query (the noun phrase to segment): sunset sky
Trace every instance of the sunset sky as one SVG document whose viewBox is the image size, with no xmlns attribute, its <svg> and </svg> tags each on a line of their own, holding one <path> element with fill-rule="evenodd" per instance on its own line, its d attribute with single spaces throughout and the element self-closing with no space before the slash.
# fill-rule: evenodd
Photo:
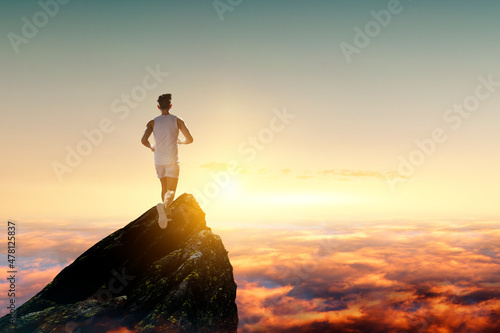
<svg viewBox="0 0 500 333">
<path fill-rule="evenodd" d="M 500 91 L 495 91 L 455 129 L 457 122 L 443 119 L 446 111 L 475 93 L 479 76 L 500 82 L 499 62 L 500 46 L 495 42 L 500 23 L 496 17 L 500 4 L 494 1 L 470 2 L 402 1 L 390 20 L 361 52 L 352 54 L 349 64 L 340 46 L 343 42 L 355 47 L 356 27 L 362 29 L 375 18 L 370 12 L 388 11 L 388 2 L 294 1 L 246 1 L 222 14 L 222 22 L 212 2 L 132 1 L 111 2 L 73 1 L 66 4 L 26 43 L 11 44 L 8 33 L 22 37 L 25 16 L 30 22 L 42 8 L 35 2 L 2 3 L 2 92 L 1 201 L 3 219 L 131 220 L 159 201 L 159 189 L 150 152 L 139 143 L 146 122 L 157 115 L 156 98 L 163 92 L 173 93 L 173 113 L 185 119 L 195 139 L 194 145 L 181 147 L 182 176 L 177 192 L 205 193 L 214 168 L 234 160 L 246 168 L 246 174 L 232 176 L 230 184 L 211 197 L 207 209 L 215 223 L 239 222 L 244 208 L 252 205 L 252 220 L 291 218 L 306 221 L 336 218 L 387 218 L 412 217 L 495 218 L 499 214 L 493 199 L 500 194 L 500 156 L 498 152 Z M 397 176 L 401 156 L 407 159 L 416 148 L 415 140 L 429 139 L 434 128 L 442 128 L 447 139 L 414 170 L 411 178 L 391 187 L 384 175 Z M 98 128 L 102 119 L 108 119 L 111 129 L 78 165 L 58 178 L 52 163 L 67 164 L 68 147 L 75 150 L 86 138 L 82 132 Z M 295 117 L 278 132 L 260 134 L 266 141 L 253 147 L 249 139 L 270 126 L 275 110 L 285 110 Z M 148 78 L 146 94 L 140 92 L 149 69 L 160 72 L 160 83 Z M 239 202 L 236 210 L 226 207 L 231 200 Z"/>
<path fill-rule="evenodd" d="M 371 237 L 387 227 L 419 228 L 436 238 L 435 227 L 487 225 L 498 238 L 500 171 L 500 45 L 498 41 L 500 2 L 491 0 L 471 1 L 341 1 L 337 0 L 289 1 L 280 0 L 206 1 L 73 1 L 63 4 L 46 1 L 0 2 L 1 105 L 0 219 L 15 221 L 30 238 L 36 233 L 63 232 L 55 239 L 51 257 L 68 246 L 64 233 L 79 229 L 94 236 L 72 234 L 71 239 L 82 244 L 72 256 L 55 259 L 42 269 L 29 266 L 42 276 L 38 290 L 62 268 L 101 237 L 128 223 L 160 201 L 160 185 L 155 173 L 152 153 L 139 142 L 147 122 L 159 114 L 155 101 L 160 94 L 173 93 L 173 113 L 184 119 L 194 138 L 194 144 L 180 147 L 181 173 L 177 194 L 193 193 L 207 214 L 207 224 L 220 233 L 230 252 L 244 251 L 232 261 L 244 289 L 275 288 L 275 293 L 290 293 L 290 284 L 264 285 L 242 273 L 252 242 L 234 243 L 230 238 L 240 229 L 252 229 L 267 240 L 273 239 L 262 229 L 285 230 L 287 234 L 311 229 L 319 240 L 332 229 L 344 228 L 357 237 Z M 365 277 L 356 275 L 357 282 L 394 287 L 393 283 L 382 278 L 383 267 Z M 278 240 L 262 253 L 297 250 L 283 250 L 289 240 Z M 479 239 L 466 239 L 471 252 L 456 261 L 472 263 L 473 244 Z M 391 231 L 388 253 L 395 252 L 401 238 Z M 359 236 L 357 226 L 369 228 L 366 236 Z M 262 305 L 254 298 L 245 309 Z M 405 276 L 393 279 L 413 286 Z M 497 248 L 490 257 L 498 265 Z M 262 327 L 273 327 L 274 322 L 262 321 Z M 426 245 L 416 239 L 411 248 Z M 319 309 L 326 304 L 302 305 Z M 455 247 L 451 238 L 442 243 Z M 335 264 L 347 258 L 334 257 Z"/>
</svg>

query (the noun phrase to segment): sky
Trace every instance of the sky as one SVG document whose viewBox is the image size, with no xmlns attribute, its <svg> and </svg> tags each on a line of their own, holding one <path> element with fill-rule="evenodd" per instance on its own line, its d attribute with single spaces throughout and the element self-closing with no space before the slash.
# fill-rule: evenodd
<svg viewBox="0 0 500 333">
<path fill-rule="evenodd" d="M 462 323 L 451 320 L 457 312 L 485 329 L 495 327 L 483 316 L 485 309 L 498 314 L 498 285 L 491 282 L 498 277 L 498 234 L 500 183 L 500 131 L 500 45 L 498 41 L 500 2 L 492 0 L 468 1 L 393 0 L 387 1 L 290 0 L 148 1 L 45 0 L 20 2 L 1 0 L 0 5 L 0 68 L 1 72 L 0 139 L 0 220 L 15 221 L 23 238 L 24 300 L 32 296 L 77 256 L 101 238 L 133 220 L 160 201 L 160 189 L 151 152 L 139 143 L 148 121 L 160 114 L 155 103 L 159 94 L 172 93 L 172 113 L 184 119 L 194 138 L 193 144 L 180 147 L 181 172 L 177 194 L 192 193 L 207 214 L 207 224 L 222 236 L 236 271 L 241 328 L 257 333 L 291 324 L 285 330 L 300 332 L 331 325 L 351 331 L 366 322 L 401 331 L 421 326 L 432 332 L 455 331 Z M 293 284 L 275 271 L 281 259 L 299 267 L 325 239 L 336 239 L 343 249 L 317 259 L 327 270 Z M 250 266 L 256 241 L 269 245 L 256 248 L 263 267 Z M 418 281 L 397 267 L 419 264 Z M 395 322 L 384 322 L 380 308 L 394 313 Z M 329 285 L 335 278 L 344 281 L 344 285 Z M 31 256 L 48 250 L 44 258 Z M 329 290 L 323 296 L 316 290 Z"/>
<path fill-rule="evenodd" d="M 465 1 L 342 2 L 338 1 L 243 1 L 235 6 L 217 8 L 212 2 L 136 1 L 109 2 L 75 1 L 46 7 L 50 17 L 38 2 L 2 2 L 1 28 L 5 38 L 1 40 L 2 95 L 1 122 L 1 210 L 3 219 L 31 220 L 44 219 L 81 222 L 131 220 L 155 204 L 160 194 L 151 153 L 139 143 L 146 123 L 159 114 L 156 105 L 157 96 L 168 91 L 173 94 L 173 112 L 185 120 L 196 142 L 180 148 L 182 174 L 177 193 L 194 193 L 220 227 L 231 227 L 242 208 L 252 205 L 255 214 L 241 224 L 257 219 L 278 224 L 283 217 L 301 221 L 337 219 L 440 218 L 489 219 L 499 217 L 493 198 L 499 194 L 498 114 L 500 77 L 498 59 L 500 47 L 496 41 L 498 3 L 490 0 L 472 4 Z M 228 162 L 242 167 L 226 181 L 218 172 L 227 173 Z M 475 108 L 460 114 L 452 108 L 467 101 Z M 441 129 L 438 142 L 429 145 L 435 129 Z M 477 88 L 484 98 L 473 100 Z M 242 206 L 230 210 L 231 200 Z M 429 144 L 420 149 L 415 140 Z M 283 202 L 294 201 L 293 209 Z M 489 87 L 478 87 L 488 80 Z"/>
</svg>

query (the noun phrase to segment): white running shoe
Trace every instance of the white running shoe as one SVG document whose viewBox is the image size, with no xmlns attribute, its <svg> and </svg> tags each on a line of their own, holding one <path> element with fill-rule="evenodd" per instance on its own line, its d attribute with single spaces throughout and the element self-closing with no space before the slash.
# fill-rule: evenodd
<svg viewBox="0 0 500 333">
<path fill-rule="evenodd" d="M 170 207 L 169 209 L 165 209 L 166 213 L 166 217 L 167 221 L 168 222 L 172 221 L 173 217 L 172 218 L 172 214 Z"/>
<path fill-rule="evenodd" d="M 159 215 L 158 221 L 160 228 L 164 229 L 166 228 L 168 223 L 167 216 L 164 205 L 163 203 L 158 203 L 156 207 Z"/>
</svg>

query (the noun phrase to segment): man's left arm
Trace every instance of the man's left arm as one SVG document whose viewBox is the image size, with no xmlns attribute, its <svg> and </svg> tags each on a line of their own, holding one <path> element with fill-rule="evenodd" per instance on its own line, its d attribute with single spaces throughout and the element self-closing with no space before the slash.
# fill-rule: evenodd
<svg viewBox="0 0 500 333">
<path fill-rule="evenodd" d="M 153 132 L 154 120 L 150 120 L 152 121 L 149 121 L 146 127 L 145 131 L 141 140 L 141 143 L 145 146 L 154 151 L 154 147 L 152 147 L 149 141 L 149 138 Z"/>
<path fill-rule="evenodd" d="M 190 132 L 185 123 L 182 119 L 178 118 L 177 117 L 177 121 L 178 127 L 181 132 L 184 136 L 185 138 L 184 140 L 178 139 L 178 144 L 189 144 L 193 142 L 193 138 Z"/>
</svg>

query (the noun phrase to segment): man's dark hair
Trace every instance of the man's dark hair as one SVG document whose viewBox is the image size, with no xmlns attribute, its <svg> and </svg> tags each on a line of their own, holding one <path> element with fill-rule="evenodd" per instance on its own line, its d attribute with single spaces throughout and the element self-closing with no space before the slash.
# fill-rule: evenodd
<svg viewBox="0 0 500 333">
<path fill-rule="evenodd" d="M 158 103 L 161 109 L 167 109 L 170 107 L 171 103 L 172 95 L 170 94 L 162 94 L 164 95 L 160 95 L 158 99 Z"/>
</svg>

